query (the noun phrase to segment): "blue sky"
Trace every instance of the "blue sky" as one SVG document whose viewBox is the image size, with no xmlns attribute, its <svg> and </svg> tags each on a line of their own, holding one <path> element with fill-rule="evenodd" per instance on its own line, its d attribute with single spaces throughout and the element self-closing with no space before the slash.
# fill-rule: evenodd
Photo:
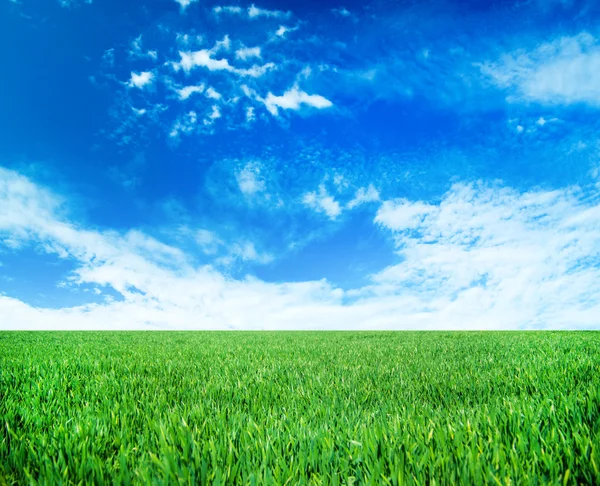
<svg viewBox="0 0 600 486">
<path fill-rule="evenodd" d="M 196 0 L 120 2 L 115 0 L 0 0 L 0 38 L 4 68 L 0 81 L 0 287 L 0 329 L 587 329 L 600 327 L 600 54 L 599 5 L 593 1 L 564 0 L 387 2 L 230 2 Z"/>
</svg>

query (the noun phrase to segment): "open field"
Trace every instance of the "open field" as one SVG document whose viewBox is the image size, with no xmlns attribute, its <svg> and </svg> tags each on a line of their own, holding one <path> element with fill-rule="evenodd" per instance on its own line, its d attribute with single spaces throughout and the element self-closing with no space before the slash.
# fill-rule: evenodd
<svg viewBox="0 0 600 486">
<path fill-rule="evenodd" d="M 60 332 L 0 333 L 0 483 L 44 482 L 49 484 L 89 482 L 106 483 L 265 484 L 345 484 L 468 483 L 513 484 L 542 483 L 600 483 L 600 333 L 553 332 L 541 333 L 386 332 L 142 333 Z"/>
</svg>

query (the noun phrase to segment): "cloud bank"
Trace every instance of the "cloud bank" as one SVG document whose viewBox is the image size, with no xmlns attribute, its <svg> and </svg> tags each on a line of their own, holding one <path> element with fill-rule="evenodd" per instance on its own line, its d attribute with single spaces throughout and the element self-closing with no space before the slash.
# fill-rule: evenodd
<svg viewBox="0 0 600 486">
<path fill-rule="evenodd" d="M 103 303 L 58 309 L 37 308 L 9 296 L 0 296 L 0 329 L 473 329 L 594 328 L 600 314 L 600 204 L 576 187 L 560 190 L 519 192 L 510 188 L 482 183 L 456 184 L 436 203 L 394 199 L 380 202 L 372 223 L 394 238 L 400 262 L 372 275 L 370 285 L 345 291 L 324 281 L 268 283 L 251 276 L 239 279 L 228 277 L 210 264 L 198 265 L 189 254 L 135 229 L 123 233 L 89 228 L 68 219 L 68 202 L 15 171 L 0 168 L 0 242 L 7 252 L 32 247 L 56 258 L 74 262 L 76 267 L 64 284 L 74 287 L 91 284 L 101 292 L 110 287 L 120 298 L 107 296 Z M 251 167 L 243 169 L 239 176 L 240 189 L 253 194 L 259 186 Z M 261 258 L 252 244 L 230 243 L 241 258 Z M 327 215 L 334 218 L 333 205 L 322 201 L 328 197 L 322 190 L 312 195 Z M 197 235 L 206 244 L 229 244 L 204 233 Z M 359 194 L 365 200 L 368 189 Z"/>
<path fill-rule="evenodd" d="M 550 104 L 562 104 L 585 103 L 600 107 L 600 80 L 597 74 L 600 69 L 600 44 L 595 37 L 586 32 L 570 37 L 560 37 L 550 42 L 543 43 L 532 50 L 520 50 L 503 55 L 497 62 L 482 64 L 481 69 L 497 86 L 511 90 L 515 98 Z"/>
</svg>

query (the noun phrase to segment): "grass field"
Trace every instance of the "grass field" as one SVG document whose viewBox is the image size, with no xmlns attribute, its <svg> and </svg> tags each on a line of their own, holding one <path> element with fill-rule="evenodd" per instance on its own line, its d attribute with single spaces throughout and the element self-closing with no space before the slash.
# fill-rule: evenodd
<svg viewBox="0 0 600 486">
<path fill-rule="evenodd" d="M 418 483 L 513 484 L 600 484 L 600 333 L 466 333 L 458 332 L 390 333 L 320 332 L 198 333 L 0 332 L 0 484 L 133 483 L 236 484 L 406 484 Z"/>
</svg>

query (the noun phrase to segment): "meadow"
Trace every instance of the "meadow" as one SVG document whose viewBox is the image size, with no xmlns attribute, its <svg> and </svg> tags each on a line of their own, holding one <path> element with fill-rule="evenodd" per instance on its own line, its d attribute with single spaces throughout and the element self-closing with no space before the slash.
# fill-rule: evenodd
<svg viewBox="0 0 600 486">
<path fill-rule="evenodd" d="M 278 484 L 600 484 L 600 332 L 296 332 L 4 332 L 0 334 L 0 484 Z"/>
</svg>

